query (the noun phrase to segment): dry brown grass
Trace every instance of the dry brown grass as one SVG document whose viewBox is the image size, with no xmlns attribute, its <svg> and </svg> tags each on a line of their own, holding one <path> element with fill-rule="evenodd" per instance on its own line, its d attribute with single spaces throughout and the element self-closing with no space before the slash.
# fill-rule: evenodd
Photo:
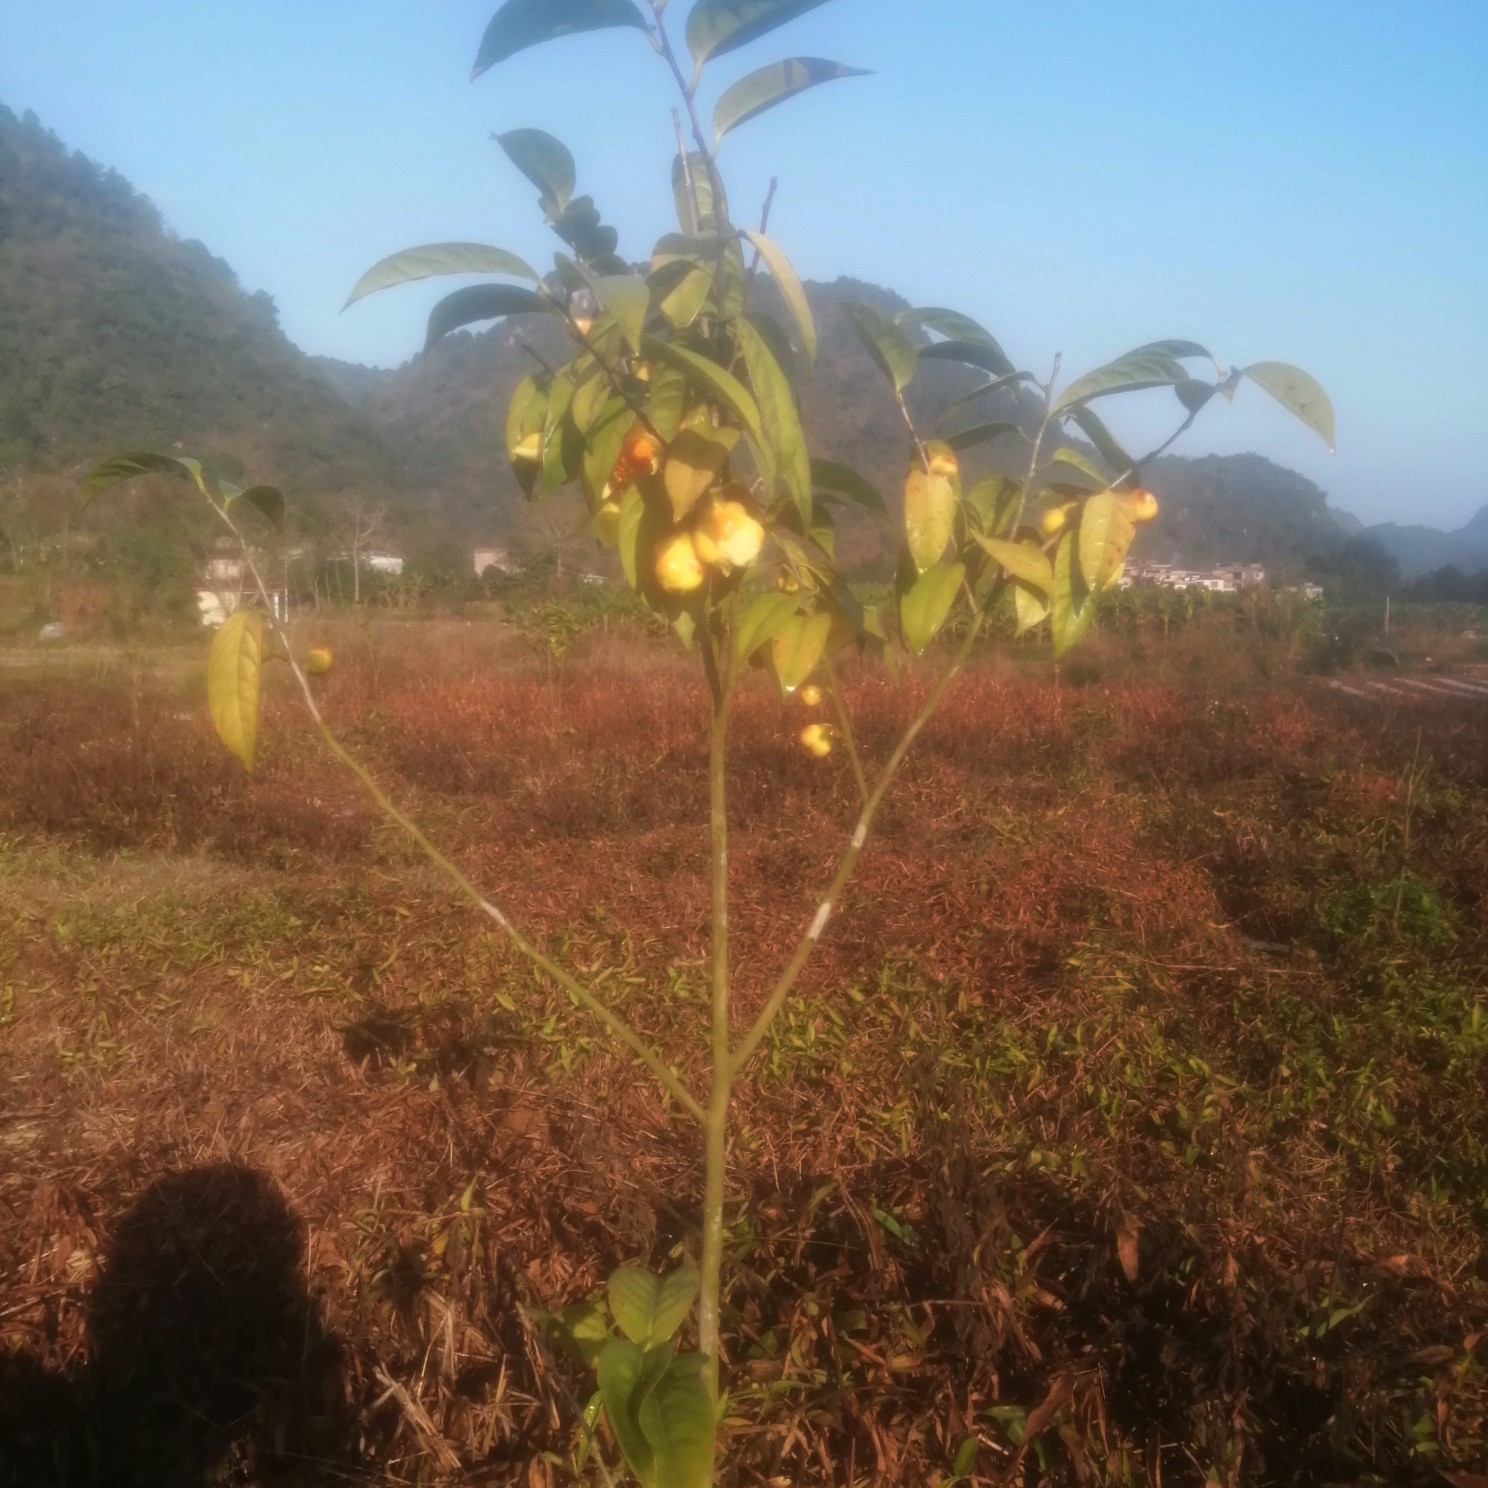
<svg viewBox="0 0 1488 1488">
<path fill-rule="evenodd" d="M 985 1482 L 1428 1483 L 1484 1453 L 1488 1038 L 1479 1033 L 1488 953 L 1488 709 L 1355 710 L 1312 691 L 1204 679 L 1057 687 L 1011 659 L 974 668 L 933 725 L 738 1115 L 728 1344 L 736 1421 L 729 1482 L 929 1483 L 973 1434 Z M 0 1056 L 0 1394 L 0 1429 L 72 1452 L 140 1453 L 168 1437 L 171 1403 L 242 1429 L 184 1432 L 177 1457 L 262 1483 L 340 1480 L 560 1482 L 582 1375 L 551 1354 L 535 1318 L 592 1290 L 621 1259 L 659 1263 L 691 1246 L 699 1154 L 648 1084 L 566 1001 L 472 922 L 313 748 L 285 696 L 272 703 L 259 777 L 235 774 L 185 694 L 141 683 L 11 686 L 0 702 L 0 986 L 12 989 Z M 707 920 L 699 693 L 685 664 L 632 646 L 614 668 L 516 661 L 506 640 L 455 630 L 332 635 L 343 663 L 324 691 L 335 724 L 504 907 L 598 983 L 695 1075 Z M 801 718 L 760 686 L 745 691 L 735 737 L 732 844 L 740 1003 L 747 1012 L 799 932 L 855 814 L 845 762 L 811 762 L 792 743 Z M 924 686 L 857 675 L 847 684 L 866 753 L 881 758 Z M 203 1332 L 215 1286 L 260 1304 Z M 117 1316 L 142 1308 L 137 1355 L 121 1357 Z M 198 1357 L 195 1387 L 165 1360 Z"/>
</svg>

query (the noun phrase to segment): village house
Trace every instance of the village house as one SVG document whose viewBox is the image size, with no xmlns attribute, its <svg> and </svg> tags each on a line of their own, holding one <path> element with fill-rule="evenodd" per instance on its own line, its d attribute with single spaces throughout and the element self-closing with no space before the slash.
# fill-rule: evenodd
<svg viewBox="0 0 1488 1488">
<path fill-rule="evenodd" d="M 520 567 L 512 559 L 509 550 L 503 545 L 494 544 L 474 548 L 472 552 L 473 571 L 477 578 L 484 577 L 489 570 L 501 575 L 512 575 L 520 572 Z"/>
<path fill-rule="evenodd" d="M 286 589 L 272 589 L 260 594 L 248 563 L 239 550 L 224 538 L 211 548 L 193 587 L 201 626 L 217 629 L 230 615 L 244 608 L 266 606 L 277 621 L 284 622 L 288 620 L 288 594 Z"/>
<path fill-rule="evenodd" d="M 1118 582 L 1119 587 L 1126 588 L 1136 585 L 1169 587 L 1177 589 L 1203 589 L 1213 592 L 1232 593 L 1262 585 L 1266 582 L 1267 572 L 1264 565 L 1255 563 L 1244 564 L 1224 563 L 1201 569 L 1190 569 L 1167 563 L 1140 561 L 1129 564 Z"/>
</svg>

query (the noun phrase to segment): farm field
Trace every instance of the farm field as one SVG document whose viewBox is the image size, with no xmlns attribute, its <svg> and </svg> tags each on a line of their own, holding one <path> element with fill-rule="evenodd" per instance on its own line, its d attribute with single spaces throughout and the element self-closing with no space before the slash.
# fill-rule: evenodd
<svg viewBox="0 0 1488 1488">
<path fill-rule="evenodd" d="M 851 888 L 741 1098 L 731 1169 L 725 1346 L 730 1483 L 1276 1485 L 1485 1483 L 1488 1410 L 1488 708 L 1467 689 L 1336 692 L 1286 662 L 1200 634 L 1093 645 L 1064 674 L 993 646 L 958 681 L 905 770 Z M 102 648 L 20 656 L 0 671 L 0 1483 L 77 1483 L 108 1460 L 173 1462 L 177 1482 L 558 1484 L 573 1481 L 577 1413 L 593 1386 L 542 1325 L 628 1260 L 662 1268 L 693 1251 L 701 1155 L 645 1073 L 439 884 L 317 743 L 277 675 L 254 777 L 223 754 L 204 712 L 201 648 L 121 654 Z M 339 657 L 320 694 L 339 734 L 509 916 L 685 1064 L 706 1011 L 708 786 L 694 668 L 641 637 L 607 634 L 555 658 L 488 624 L 305 625 Z M 848 761 L 810 759 L 795 741 L 806 715 L 759 681 L 743 690 L 732 748 L 731 849 L 739 1018 L 758 1004 L 809 918 L 857 812 Z M 849 672 L 844 688 L 866 754 L 883 756 L 928 684 Z"/>
</svg>

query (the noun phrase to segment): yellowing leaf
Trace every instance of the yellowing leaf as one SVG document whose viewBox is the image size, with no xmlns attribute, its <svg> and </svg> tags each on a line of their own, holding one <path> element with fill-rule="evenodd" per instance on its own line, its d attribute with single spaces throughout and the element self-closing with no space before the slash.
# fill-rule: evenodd
<svg viewBox="0 0 1488 1488">
<path fill-rule="evenodd" d="M 952 535 L 960 492 L 959 476 L 930 473 L 916 463 L 905 478 L 904 507 L 906 538 L 909 551 L 917 569 L 922 572 L 941 558 Z"/>
<path fill-rule="evenodd" d="M 1033 587 L 1046 597 L 1053 591 L 1054 573 L 1048 558 L 1040 548 L 1031 543 L 1020 543 L 978 536 L 976 540 L 991 557 L 1016 578 Z"/>
<path fill-rule="evenodd" d="M 778 633 L 796 614 L 798 606 L 797 597 L 772 591 L 761 596 L 748 605 L 740 615 L 734 638 L 735 655 L 741 660 L 745 660 Z"/>
<path fill-rule="evenodd" d="M 960 591 L 965 571 L 962 564 L 935 563 L 925 570 L 916 582 L 903 596 L 900 603 L 901 625 L 907 645 L 915 655 L 921 654 L 943 625 Z"/>
<path fill-rule="evenodd" d="M 1079 525 L 1079 565 L 1084 582 L 1093 595 L 1100 593 L 1120 576 L 1136 527 L 1132 498 L 1115 491 L 1107 491 L 1091 497 L 1085 502 Z"/>
<path fill-rule="evenodd" d="M 259 722 L 262 655 L 262 617 L 257 611 L 239 610 L 228 617 L 213 640 L 208 663 L 208 704 L 214 726 L 225 747 L 252 773 Z"/>
<path fill-rule="evenodd" d="M 626 1336 L 641 1348 L 648 1348 L 666 1342 L 676 1333 L 690 1310 L 699 1290 L 699 1274 L 694 1266 L 683 1266 L 669 1276 L 659 1277 L 642 1267 L 621 1267 L 613 1273 L 608 1284 L 608 1298 L 612 1315 Z"/>
<path fill-rule="evenodd" d="M 812 312 L 804 288 L 789 259 L 775 242 L 763 233 L 744 229 L 743 234 L 761 256 L 794 318 L 801 338 L 801 348 L 809 362 L 815 362 L 818 345 L 818 336 Z"/>
<path fill-rule="evenodd" d="M 1054 585 L 1051 597 L 1051 623 L 1056 661 L 1068 652 L 1083 636 L 1094 619 L 1095 601 L 1085 585 L 1076 556 L 1076 534 L 1067 530 L 1059 541 L 1054 560 Z"/>
<path fill-rule="evenodd" d="M 681 429 L 668 448 L 664 472 L 664 482 L 671 505 L 674 520 L 680 521 L 718 479 L 739 437 L 739 430 L 733 427 L 713 429 L 705 406 L 689 415 Z"/>
<path fill-rule="evenodd" d="M 1050 607 L 1047 598 L 1041 593 L 1020 580 L 1015 580 L 1014 597 L 1017 625 L 1016 636 L 1020 637 L 1049 617 Z"/>
<path fill-rule="evenodd" d="M 1333 407 L 1327 393 L 1311 375 L 1290 364 L 1278 362 L 1263 362 L 1244 367 L 1243 372 L 1322 438 L 1331 451 L 1335 448 L 1335 419 Z"/>
<path fill-rule="evenodd" d="M 793 691 L 807 680 L 819 662 L 825 649 L 832 624 L 831 614 L 825 612 L 810 616 L 798 616 L 784 624 L 771 641 L 771 661 L 781 688 L 787 692 Z"/>
</svg>

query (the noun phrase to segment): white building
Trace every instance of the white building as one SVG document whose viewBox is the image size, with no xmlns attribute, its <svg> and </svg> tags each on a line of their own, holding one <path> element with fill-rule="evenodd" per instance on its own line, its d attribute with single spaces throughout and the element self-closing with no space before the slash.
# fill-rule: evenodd
<svg viewBox="0 0 1488 1488">
<path fill-rule="evenodd" d="M 473 548 L 472 554 L 473 570 L 477 578 L 483 577 L 487 572 L 493 570 L 500 575 L 510 575 L 520 572 L 519 566 L 513 562 L 508 549 L 500 544 Z"/>
</svg>

